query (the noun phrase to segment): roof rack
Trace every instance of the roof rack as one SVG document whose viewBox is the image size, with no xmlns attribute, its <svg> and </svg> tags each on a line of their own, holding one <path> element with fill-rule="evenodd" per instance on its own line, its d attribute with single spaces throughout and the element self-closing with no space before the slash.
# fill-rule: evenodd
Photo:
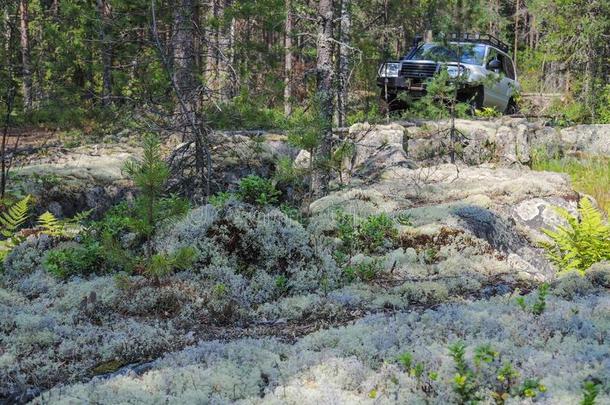
<svg viewBox="0 0 610 405">
<path fill-rule="evenodd" d="M 510 49 L 508 45 L 500 40 L 494 36 L 489 34 L 469 33 L 452 33 L 447 36 L 448 40 L 463 42 L 482 43 L 493 46 L 497 48 L 506 53 L 509 53 Z"/>
</svg>

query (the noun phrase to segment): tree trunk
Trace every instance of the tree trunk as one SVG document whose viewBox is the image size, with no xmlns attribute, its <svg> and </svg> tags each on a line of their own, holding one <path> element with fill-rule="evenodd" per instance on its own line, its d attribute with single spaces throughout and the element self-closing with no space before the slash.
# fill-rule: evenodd
<svg viewBox="0 0 610 405">
<path fill-rule="evenodd" d="M 165 63 L 171 77 L 172 85 L 177 97 L 177 105 L 175 110 L 176 122 L 183 133 L 184 141 L 194 144 L 195 150 L 195 170 L 199 175 L 195 181 L 194 199 L 200 201 L 210 194 L 211 158 L 208 130 L 200 113 L 197 94 L 197 82 L 195 74 L 194 12 L 194 0 L 181 0 L 174 10 L 173 21 L 172 51 L 173 69 L 170 69 L 169 63 Z M 156 28 L 156 20 L 153 20 L 154 25 L 154 35 L 158 35 Z M 160 42 L 157 47 L 161 50 Z"/>
<path fill-rule="evenodd" d="M 228 23 L 225 19 L 225 10 L 232 5 L 232 0 L 221 0 L 220 15 L 221 21 L 218 36 L 218 61 L 216 65 L 217 69 L 219 101 L 226 102 L 230 100 L 235 94 L 234 78 L 232 72 L 233 64 L 232 55 L 234 55 L 234 30 L 235 18 Z"/>
<path fill-rule="evenodd" d="M 97 0 L 97 6 L 100 22 L 99 38 L 101 45 L 101 55 L 103 71 L 102 72 L 102 95 L 101 93 L 102 105 L 105 107 L 109 106 L 111 102 L 112 92 L 112 61 L 113 57 L 112 40 L 110 33 L 111 7 L 108 0 Z"/>
<path fill-rule="evenodd" d="M 314 196 L 323 196 L 327 191 L 330 179 L 330 171 L 328 167 L 332 151 L 332 130 L 333 108 L 332 83 L 332 43 L 333 13 L 332 0 L 320 0 L 318 7 L 317 57 L 316 69 L 317 77 L 317 88 L 315 101 L 319 112 L 319 118 L 322 125 L 321 141 L 316 151 L 314 172 L 312 174 L 312 191 Z"/>
<path fill-rule="evenodd" d="M 209 18 L 216 20 L 217 24 L 211 30 L 208 36 L 208 47 L 206 69 L 207 75 L 207 85 L 211 92 L 210 97 L 214 100 L 225 102 L 230 100 L 235 94 L 235 78 L 233 72 L 234 44 L 234 34 L 235 18 L 228 25 L 225 19 L 225 9 L 231 5 L 232 0 L 211 0 L 208 12 Z"/>
<path fill-rule="evenodd" d="M 285 71 L 284 78 L 284 112 L 285 116 L 290 116 L 292 113 L 292 76 L 293 54 L 293 46 L 292 42 L 293 28 L 293 20 L 291 0 L 286 0 L 285 3 L 286 12 L 285 31 L 285 51 L 284 56 L 285 60 L 284 67 Z"/>
<path fill-rule="evenodd" d="M 342 127 L 346 121 L 347 116 L 348 100 L 349 61 L 350 46 L 349 48 L 351 24 L 350 0 L 342 0 L 341 5 L 340 41 L 339 50 L 339 56 L 338 101 L 338 126 Z"/>
<path fill-rule="evenodd" d="M 206 31 L 207 34 L 205 39 L 207 44 L 206 61 L 205 73 L 204 75 L 207 88 L 211 94 L 207 95 L 211 98 L 216 98 L 217 82 L 217 78 L 218 70 L 217 66 L 219 61 L 218 54 L 218 50 L 219 46 L 218 42 L 218 29 L 208 24 L 207 24 L 209 28 Z M 219 0 L 210 0 L 206 20 L 214 20 L 218 19 L 219 13 L 219 8 L 218 4 Z"/>
<path fill-rule="evenodd" d="M 173 78 L 182 96 L 188 95 L 192 92 L 194 81 L 194 56 L 193 51 L 194 47 L 192 19 L 193 5 L 193 0 L 181 0 L 179 5 L 174 9 L 174 22 L 172 42 L 173 60 Z"/>
<path fill-rule="evenodd" d="M 23 79 L 22 82 L 24 109 L 27 111 L 32 109 L 32 78 L 30 54 L 29 23 L 28 0 L 20 0 L 19 15 L 20 13 L 20 39 L 22 62 L 22 75 Z"/>
<path fill-rule="evenodd" d="M 520 0 L 516 0 L 515 14 L 514 19 L 515 19 L 514 34 L 514 43 L 513 58 L 513 62 L 515 70 L 517 69 L 517 56 L 518 48 L 519 28 L 519 24 L 520 4 Z"/>
</svg>

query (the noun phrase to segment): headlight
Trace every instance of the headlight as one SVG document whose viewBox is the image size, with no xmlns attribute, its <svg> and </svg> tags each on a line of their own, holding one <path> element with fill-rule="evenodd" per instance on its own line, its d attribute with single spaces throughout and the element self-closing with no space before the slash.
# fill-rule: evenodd
<svg viewBox="0 0 610 405">
<path fill-rule="evenodd" d="M 398 77 L 401 68 L 401 64 L 399 63 L 384 63 L 380 66 L 379 71 L 379 77 Z"/>
<path fill-rule="evenodd" d="M 462 66 L 447 66 L 447 72 L 450 78 L 454 79 L 458 77 L 459 76 L 469 76 L 470 72 L 466 67 Z"/>
</svg>

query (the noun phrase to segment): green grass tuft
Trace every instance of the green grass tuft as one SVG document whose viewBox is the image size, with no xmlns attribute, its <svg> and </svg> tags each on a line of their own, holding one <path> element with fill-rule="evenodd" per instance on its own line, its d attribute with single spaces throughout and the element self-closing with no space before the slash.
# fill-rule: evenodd
<svg viewBox="0 0 610 405">
<path fill-rule="evenodd" d="M 547 171 L 565 173 L 569 175 L 576 190 L 592 196 L 605 211 L 610 211 L 610 159 L 606 157 L 584 157 L 579 159 L 575 157 L 550 157 L 544 152 L 536 152 L 533 154 L 532 169 L 539 171 Z"/>
</svg>

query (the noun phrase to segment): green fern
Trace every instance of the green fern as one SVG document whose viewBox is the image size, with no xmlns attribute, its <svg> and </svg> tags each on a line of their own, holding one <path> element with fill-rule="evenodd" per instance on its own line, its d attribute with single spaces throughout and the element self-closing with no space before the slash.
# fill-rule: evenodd
<svg viewBox="0 0 610 405">
<path fill-rule="evenodd" d="M 24 238 L 17 233 L 20 227 L 24 224 L 28 217 L 29 207 L 31 196 L 27 196 L 11 206 L 4 212 L 0 213 L 0 233 L 5 239 L 0 241 L 0 262 L 3 262 L 13 248 L 23 241 Z"/>
<path fill-rule="evenodd" d="M 47 211 L 39 216 L 38 221 L 38 226 L 42 229 L 42 233 L 52 236 L 60 236 L 64 234 L 64 227 L 62 222 L 56 218 L 53 214 Z"/>
<path fill-rule="evenodd" d="M 547 252 L 548 259 L 558 266 L 560 271 L 577 270 L 583 273 L 595 263 L 606 260 L 610 260 L 610 225 L 605 221 L 601 212 L 596 209 L 588 198 L 584 198 L 580 201 L 578 210 L 580 219 L 572 215 L 564 209 L 557 209 L 558 214 L 567 221 L 568 226 L 558 226 L 556 230 L 543 230 L 544 233 L 552 239 L 553 243 L 544 243 L 543 246 Z"/>
<path fill-rule="evenodd" d="M 0 232 L 5 238 L 10 239 L 14 238 L 18 228 L 24 224 L 28 217 L 29 207 L 29 203 L 31 199 L 31 196 L 27 196 L 16 203 L 0 214 Z"/>
</svg>

